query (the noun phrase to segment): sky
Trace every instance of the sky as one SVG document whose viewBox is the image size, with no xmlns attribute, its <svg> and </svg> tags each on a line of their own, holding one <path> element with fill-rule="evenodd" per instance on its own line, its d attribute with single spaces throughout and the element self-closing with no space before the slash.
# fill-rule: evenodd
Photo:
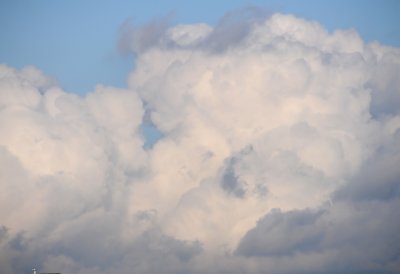
<svg viewBox="0 0 400 274">
<path fill-rule="evenodd" d="M 0 273 L 28 274 L 35 268 L 40 272 L 71 274 L 172 274 L 247 273 L 251 274 L 348 273 L 394 274 L 400 272 L 400 169 L 400 58 L 398 1 L 224 1 L 210 2 L 166 1 L 141 3 L 133 1 L 1 1 L 0 12 L 0 225 Z"/>
<path fill-rule="evenodd" d="M 58 80 L 61 86 L 70 92 L 84 94 L 93 90 L 98 83 L 122 87 L 126 87 L 127 76 L 134 64 L 134 60 L 120 53 L 116 46 L 121 25 L 128 21 L 135 25 L 140 25 L 160 17 L 171 16 L 171 24 L 203 22 L 214 26 L 226 12 L 245 6 L 255 6 L 262 7 L 270 12 L 291 13 L 303 18 L 317 21 L 330 31 L 340 28 L 355 28 L 367 42 L 376 40 L 389 45 L 400 46 L 400 20 L 398 16 L 400 5 L 396 0 L 373 1 L 369 0 L 337 1 L 298 1 L 294 0 L 280 1 L 245 1 L 241 0 L 219 1 L 134 1 L 98 1 L 92 0 L 80 1 L 26 0 L 1 0 L 0 5 L 0 32 L 2 36 L 0 47 L 0 62 L 19 68 L 28 65 L 34 65 Z"/>
</svg>

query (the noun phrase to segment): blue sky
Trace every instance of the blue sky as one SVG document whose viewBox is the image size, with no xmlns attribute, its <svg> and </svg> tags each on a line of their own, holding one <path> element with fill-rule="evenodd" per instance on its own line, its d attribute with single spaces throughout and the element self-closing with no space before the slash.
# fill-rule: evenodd
<svg viewBox="0 0 400 274">
<path fill-rule="evenodd" d="M 173 23 L 195 23 L 204 22 L 213 25 L 227 11 L 247 5 L 254 5 L 263 7 L 273 12 L 291 13 L 304 18 L 318 21 L 329 30 L 340 28 L 355 28 L 366 41 L 377 40 L 384 44 L 400 46 L 400 1 L 392 0 L 314 1 L 296 1 L 292 0 L 280 1 L 243 1 L 238 0 L 204 1 L 184 1 L 180 0 L 170 1 L 93 1 L 15 0 L 1 0 L 0 5 L 0 31 L 1 35 L 0 52 L 0 62 L 18 68 L 28 65 L 34 65 L 58 80 L 60 85 L 68 91 L 83 94 L 93 90 L 96 84 L 103 84 L 124 87 L 127 75 L 133 66 L 132 58 L 119 54 L 116 49 L 119 26 L 130 17 L 134 24 L 139 25 L 154 18 L 173 13 Z"/>
</svg>

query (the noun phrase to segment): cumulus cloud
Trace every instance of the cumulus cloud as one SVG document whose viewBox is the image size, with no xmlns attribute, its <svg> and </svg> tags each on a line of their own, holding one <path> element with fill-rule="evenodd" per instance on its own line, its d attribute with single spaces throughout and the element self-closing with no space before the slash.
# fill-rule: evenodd
<svg viewBox="0 0 400 274">
<path fill-rule="evenodd" d="M 127 89 L 101 86 L 84 96 L 67 93 L 41 71 L 31 67 L 18 71 L 2 64 L 0 71 L 0 272 L 27 273 L 34 266 L 43 270 L 70 273 L 317 273 L 347 272 L 394 273 L 400 271 L 400 239 L 397 232 L 400 228 L 397 213 L 400 203 L 400 176 L 397 165 L 400 160 L 400 90 L 397 77 L 400 73 L 400 50 L 375 43 L 365 44 L 355 31 L 341 29 L 329 34 L 321 25 L 289 15 L 276 14 L 269 16 L 255 9 L 248 9 L 240 19 L 229 13 L 214 27 L 203 24 L 170 26 L 164 19 L 136 29 L 122 28 L 120 48 L 136 53 L 136 66 L 129 77 Z M 159 131 L 160 140 L 149 147 L 141 130 L 144 123 Z"/>
</svg>

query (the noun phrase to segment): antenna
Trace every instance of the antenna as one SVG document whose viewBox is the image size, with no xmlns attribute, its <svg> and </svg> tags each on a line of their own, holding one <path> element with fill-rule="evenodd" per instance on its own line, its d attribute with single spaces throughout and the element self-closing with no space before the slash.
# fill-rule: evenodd
<svg viewBox="0 0 400 274">
<path fill-rule="evenodd" d="M 51 273 L 39 273 L 42 274 L 62 274 L 59 272 L 53 272 Z M 33 274 L 37 274 L 37 271 L 34 267 L 33 270 L 32 268 Z"/>
</svg>

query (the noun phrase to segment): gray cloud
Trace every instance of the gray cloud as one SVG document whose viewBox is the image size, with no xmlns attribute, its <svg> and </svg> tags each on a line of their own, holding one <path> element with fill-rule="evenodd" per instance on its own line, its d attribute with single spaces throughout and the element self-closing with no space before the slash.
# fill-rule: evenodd
<svg viewBox="0 0 400 274">
<path fill-rule="evenodd" d="M 396 273 L 399 268 L 399 246 L 400 240 L 397 233 L 400 224 L 395 216 L 399 205 L 398 201 L 393 201 L 386 203 L 348 203 L 338 202 L 332 206 L 319 211 L 307 210 L 283 212 L 274 209 L 258 222 L 257 226 L 246 234 L 239 245 L 236 254 L 240 256 L 253 257 L 257 260 L 274 260 L 278 263 L 276 272 L 303 273 L 332 273 L 332 271 L 339 271 L 345 273 L 363 272 L 370 273 Z M 301 260 L 314 262 L 306 266 L 307 270 L 302 267 L 298 268 Z M 261 270 L 260 273 L 268 273 Z"/>
<path fill-rule="evenodd" d="M 306 252 L 314 249 L 318 250 L 315 246 L 321 239 L 321 230 L 314 227 L 323 212 L 311 212 L 310 210 L 296 211 L 291 211 L 283 213 L 278 209 L 274 209 L 257 223 L 257 227 L 248 232 L 241 241 L 236 252 L 239 255 L 250 257 L 253 256 L 290 256 L 300 252 Z"/>
<path fill-rule="evenodd" d="M 139 27 L 135 27 L 132 23 L 132 19 L 127 19 L 121 26 L 119 32 L 118 48 L 121 53 L 127 53 L 132 52 L 135 54 L 140 54 L 149 49 L 158 45 L 162 42 L 163 37 L 170 23 L 171 18 L 171 14 L 166 16 L 155 19 Z"/>
<path fill-rule="evenodd" d="M 379 149 L 376 156 L 365 163 L 361 170 L 350 183 L 335 193 L 334 197 L 338 200 L 363 201 L 369 201 L 373 200 L 382 201 L 399 199 L 400 195 L 400 171 L 397 164 L 400 160 L 400 135 L 397 131 L 388 142 L 382 145 Z"/>
<path fill-rule="evenodd" d="M 238 153 L 240 155 L 231 157 L 227 162 L 226 167 L 222 174 L 221 185 L 222 188 L 229 193 L 231 193 L 240 198 L 244 198 L 247 190 L 248 186 L 246 182 L 236 175 L 235 169 L 241 157 L 245 156 L 252 151 L 252 147 L 249 147 Z"/>
<path fill-rule="evenodd" d="M 183 25 L 172 28 L 169 28 L 172 14 L 167 15 L 153 20 L 139 27 L 134 27 L 131 22 L 131 18 L 127 20 L 121 25 L 119 34 L 118 49 L 123 53 L 132 52 L 135 54 L 140 54 L 153 47 L 172 48 L 195 50 L 200 50 L 213 53 L 220 53 L 234 47 L 240 46 L 241 43 L 244 42 L 254 26 L 261 23 L 266 20 L 270 14 L 268 11 L 259 7 L 248 6 L 243 8 L 226 13 L 218 22 L 214 28 L 212 28 L 204 24 L 192 25 Z"/>
<path fill-rule="evenodd" d="M 245 41 L 246 37 L 250 34 L 252 26 L 265 20 L 269 15 L 267 11 L 257 7 L 248 6 L 244 8 L 226 13 L 218 22 L 215 27 L 205 40 L 200 44 L 200 48 L 207 48 L 213 52 L 222 52 L 236 46 L 240 45 L 241 42 Z"/>
<path fill-rule="evenodd" d="M 399 71 L 399 64 L 391 62 L 391 60 L 400 58 L 399 57 L 397 52 L 392 52 L 390 48 L 386 48 L 382 55 L 379 63 L 375 69 L 372 74 L 371 80 L 365 85 L 371 89 L 371 94 L 373 98 L 371 102 L 371 114 L 378 117 L 388 115 L 393 115 L 399 114 L 399 109 L 398 107 L 400 103 L 398 94 L 399 92 L 400 80 L 396 72 Z M 381 81 L 384 74 L 385 81 Z"/>
</svg>

